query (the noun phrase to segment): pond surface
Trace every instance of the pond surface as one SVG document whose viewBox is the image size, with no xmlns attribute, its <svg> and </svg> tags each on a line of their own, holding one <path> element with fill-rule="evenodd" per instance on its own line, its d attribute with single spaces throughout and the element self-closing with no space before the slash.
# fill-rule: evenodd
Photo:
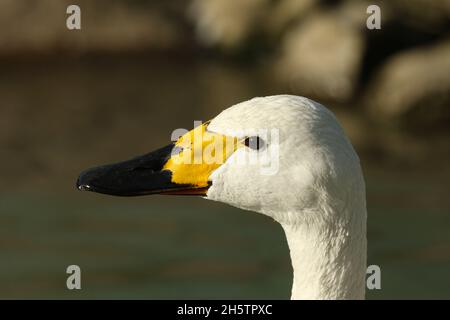
<svg viewBox="0 0 450 320">
<path fill-rule="evenodd" d="M 73 191 L 73 194 L 3 195 L 0 199 L 1 264 L 0 269 L 0 298 L 288 298 L 290 293 L 291 271 L 287 245 L 281 228 L 268 217 L 197 198 L 159 196 L 127 199 L 106 197 Z M 367 176 L 369 207 L 368 237 L 369 241 L 368 263 L 380 265 L 382 273 L 382 290 L 368 291 L 368 298 L 449 298 L 450 241 L 448 208 L 427 207 L 428 201 L 441 192 L 439 184 L 413 187 L 410 181 L 383 174 L 374 176 L 369 172 Z M 82 269 L 82 291 L 70 291 L 65 288 L 65 267 L 77 263 Z"/>
<path fill-rule="evenodd" d="M 267 217 L 198 198 L 157 196 L 127 199 L 77 192 L 74 187 L 77 175 L 83 169 L 96 164 L 111 162 L 144 153 L 166 143 L 173 129 L 180 127 L 191 128 L 194 120 L 208 120 L 228 105 L 258 95 L 274 94 L 259 77 L 242 69 L 167 58 L 157 63 L 143 64 L 138 61 L 115 61 L 34 63 L 30 62 L 4 66 L 0 79 L 0 94 L 3 104 L 0 110 L 0 142 L 2 147 L 0 196 L 0 298 L 136 298 L 143 299 L 166 298 L 289 298 L 292 275 L 287 246 L 281 227 Z M 450 298 L 450 220 L 449 173 L 436 167 L 389 165 L 373 156 L 362 153 L 361 158 L 367 182 L 369 263 L 380 265 L 382 274 L 382 290 L 367 291 L 368 299 L 397 298 Z M 82 291 L 66 290 L 66 267 L 74 263 L 82 268 Z"/>
</svg>

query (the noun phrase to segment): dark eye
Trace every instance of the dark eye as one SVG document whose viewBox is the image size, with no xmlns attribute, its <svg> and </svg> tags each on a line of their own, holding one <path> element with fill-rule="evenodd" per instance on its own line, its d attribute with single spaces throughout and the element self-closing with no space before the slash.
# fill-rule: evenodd
<svg viewBox="0 0 450 320">
<path fill-rule="evenodd" d="M 249 148 L 254 150 L 258 150 L 264 147 L 264 141 L 260 138 L 257 136 L 253 136 L 251 137 L 247 137 L 244 141 L 245 146 L 249 147 Z"/>
</svg>

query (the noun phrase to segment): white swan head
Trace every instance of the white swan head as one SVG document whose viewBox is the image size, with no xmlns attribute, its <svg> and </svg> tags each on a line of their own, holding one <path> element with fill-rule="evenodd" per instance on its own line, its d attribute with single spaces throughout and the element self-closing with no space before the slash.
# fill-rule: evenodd
<svg viewBox="0 0 450 320">
<path fill-rule="evenodd" d="M 358 158 L 351 144 L 333 114 L 323 106 L 307 98 L 288 95 L 280 95 L 252 99 L 235 105 L 225 110 L 209 122 L 184 135 L 175 143 L 152 153 L 117 164 L 97 167 L 81 173 L 77 184 L 80 189 L 115 195 L 168 194 L 193 194 L 202 195 L 206 198 L 270 216 L 282 225 L 287 235 L 295 274 L 294 279 L 293 297 L 318 298 L 360 298 L 364 297 L 363 277 L 365 273 L 365 231 L 366 215 L 364 182 Z M 199 147 L 203 152 L 199 163 L 192 162 L 195 152 Z M 214 152 L 205 152 L 209 142 L 213 141 Z M 196 144 L 195 137 L 201 137 L 204 141 Z M 192 160 L 187 165 L 181 158 Z"/>
<path fill-rule="evenodd" d="M 348 196 L 355 196 L 363 187 L 363 183 L 359 160 L 350 143 L 333 114 L 323 106 L 311 100 L 302 97 L 281 95 L 253 99 L 233 106 L 225 110 L 212 120 L 208 127 L 209 131 L 230 135 L 234 133 L 240 140 L 255 133 L 263 140 L 263 147 L 258 150 L 250 148 L 238 148 L 231 157 L 209 177 L 212 184 L 207 193 L 207 198 L 227 203 L 241 208 L 263 213 L 284 224 L 306 224 L 318 222 L 331 222 L 335 219 L 342 219 L 346 217 L 334 216 L 342 211 L 323 211 L 319 214 L 316 209 L 326 205 L 338 208 L 346 205 Z M 251 159 L 252 155 L 260 161 L 239 161 L 238 159 Z"/>
</svg>

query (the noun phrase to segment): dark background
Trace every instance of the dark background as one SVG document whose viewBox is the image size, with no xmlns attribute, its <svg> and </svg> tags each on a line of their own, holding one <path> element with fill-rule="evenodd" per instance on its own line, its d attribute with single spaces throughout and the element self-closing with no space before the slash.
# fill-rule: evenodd
<svg viewBox="0 0 450 320">
<path fill-rule="evenodd" d="M 174 128 L 192 128 L 194 120 L 208 120 L 230 105 L 257 96 L 285 93 L 304 95 L 320 101 L 335 112 L 360 155 L 367 184 L 369 263 L 382 267 L 382 290 L 368 291 L 367 298 L 450 298 L 450 126 L 450 2 L 442 0 L 341 1 L 289 0 L 106 1 L 0 0 L 0 298 L 290 298 L 292 272 L 283 229 L 267 217 L 198 198 L 156 196 L 127 199 L 77 192 L 74 184 L 80 171 L 90 166 L 129 158 L 167 144 Z M 77 263 L 82 268 L 82 291 L 66 290 L 66 266 Z M 66 8 L 70 3 L 81 6 L 82 30 L 69 31 L 66 27 Z M 378 4 L 381 8 L 382 30 L 366 29 L 367 5 Z"/>
</svg>

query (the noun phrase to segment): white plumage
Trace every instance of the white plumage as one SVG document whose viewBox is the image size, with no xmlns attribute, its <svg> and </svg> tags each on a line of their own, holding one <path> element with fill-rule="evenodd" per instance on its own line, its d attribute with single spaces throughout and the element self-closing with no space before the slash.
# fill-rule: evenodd
<svg viewBox="0 0 450 320">
<path fill-rule="evenodd" d="M 177 142 L 142 156 L 114 164 L 95 167 L 82 172 L 77 181 L 77 187 L 81 190 L 90 191 L 119 196 L 132 196 L 150 194 L 179 194 L 206 195 L 207 199 L 223 202 L 243 209 L 255 211 L 271 217 L 281 225 L 285 231 L 290 251 L 294 274 L 292 294 L 292 299 L 363 299 L 365 290 L 366 252 L 366 211 L 364 182 L 358 158 L 345 134 L 333 114 L 320 104 L 303 97 L 283 95 L 253 99 L 236 105 L 224 111 L 209 123 L 198 127 L 182 136 Z M 219 145 L 231 137 L 232 149 L 220 147 L 215 150 L 214 155 L 222 153 L 221 161 L 203 161 L 214 157 L 203 157 L 209 146 L 203 148 L 202 137 L 210 139 Z M 247 141 L 263 141 L 255 147 Z M 200 163 L 195 163 L 195 155 L 200 152 Z M 190 136 L 200 136 L 191 142 Z"/>
<path fill-rule="evenodd" d="M 359 160 L 351 144 L 333 114 L 323 106 L 307 98 L 287 95 L 280 95 L 252 99 L 228 108 L 211 121 L 207 130 L 223 134 L 238 133 L 244 130 L 275 129 L 279 130 L 279 168 L 275 175 L 261 175 L 261 163 L 243 164 L 233 161 L 233 157 L 239 157 L 241 153 L 258 152 L 247 148 L 240 148 L 220 167 L 209 178 L 212 184 L 207 193 L 207 199 L 223 202 L 244 209 L 258 212 L 269 216 L 281 224 L 285 231 L 290 251 L 294 275 L 292 293 L 292 299 L 363 299 L 365 291 L 366 253 L 366 217 L 365 186 Z"/>
</svg>

